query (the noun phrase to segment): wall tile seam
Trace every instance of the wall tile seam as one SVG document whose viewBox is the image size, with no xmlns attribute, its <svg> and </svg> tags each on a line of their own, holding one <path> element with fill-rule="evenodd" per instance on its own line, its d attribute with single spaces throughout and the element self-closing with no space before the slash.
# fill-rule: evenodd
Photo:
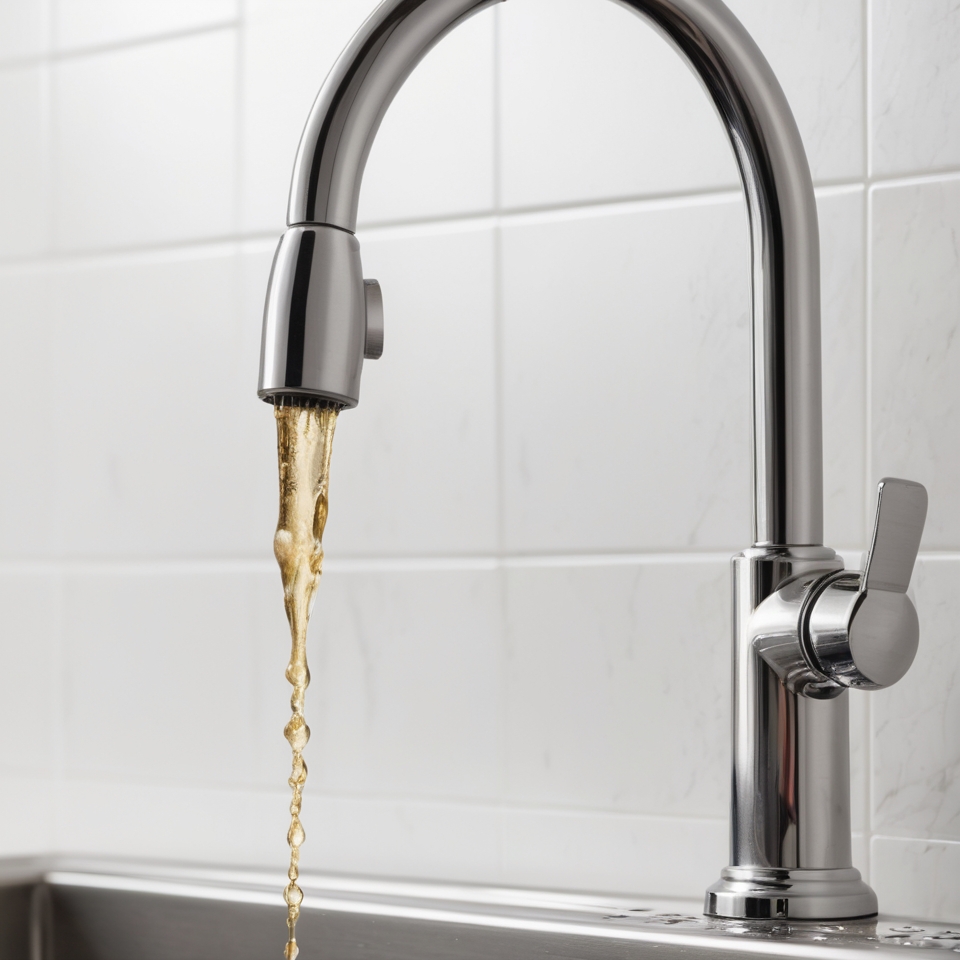
<svg viewBox="0 0 960 960">
<path fill-rule="evenodd" d="M 899 175 L 888 177 L 873 177 L 866 180 L 869 195 L 883 191 L 899 189 L 908 189 L 954 183 L 960 180 L 960 168 L 951 167 L 920 174 Z"/>
<path fill-rule="evenodd" d="M 494 572 L 502 570 L 533 569 L 600 568 L 630 566 L 684 566 L 704 564 L 728 564 L 738 550 L 703 553 L 600 554 L 589 553 L 560 555 L 412 557 L 336 557 L 328 553 L 323 572 L 340 575 L 395 572 Z M 60 575 L 66 577 L 133 576 L 277 574 L 276 562 L 270 560 L 218 558 L 200 559 L 139 558 L 127 560 L 84 559 L 80 560 L 41 559 L 17 561 L 0 560 L 0 577 Z"/>
<path fill-rule="evenodd" d="M 944 837 L 933 834 L 925 836 L 909 831 L 898 832 L 896 825 L 887 824 L 882 831 L 870 831 L 870 840 L 893 840 L 902 841 L 906 840 L 912 843 L 928 843 L 937 846 L 945 845 L 960 848 L 960 841 L 953 837 Z"/>
<path fill-rule="evenodd" d="M 404 793 L 338 792 L 315 787 L 304 792 L 305 801 L 346 801 L 372 805 L 404 805 L 492 813 L 557 816 L 566 815 L 583 818 L 596 817 L 686 825 L 695 823 L 727 826 L 727 816 L 683 815 L 629 811 L 606 808 L 573 805 L 513 802 L 495 799 L 469 798 Z M 249 785 L 181 780 L 126 779 L 68 772 L 58 778 L 17 775 L 16 780 L 48 784 L 55 780 L 65 789 L 87 785 L 195 793 L 218 793 L 273 798 L 280 802 L 289 802 L 289 791 L 258 784 Z M 0 781 L 7 778 L 0 773 Z"/>
<path fill-rule="evenodd" d="M 52 47 L 44 52 L 20 56 L 14 56 L 0 59 L 0 73 L 10 70 L 45 64 L 54 64 L 118 52 L 138 49 L 158 44 L 178 41 L 221 31 L 240 27 L 244 21 L 239 16 L 215 21 L 202 26 L 192 27 L 96 44 L 69 46 L 55 49 L 55 41 L 51 41 Z"/>
<path fill-rule="evenodd" d="M 872 833 L 870 836 L 871 843 L 888 841 L 899 843 L 906 842 L 914 844 L 927 844 L 930 848 L 949 847 L 954 847 L 960 850 L 960 841 L 956 840 L 891 834 L 886 832 L 882 833 Z"/>
<path fill-rule="evenodd" d="M 631 215 L 649 212 L 710 206 L 721 203 L 743 201 L 740 189 L 725 190 L 636 196 L 607 201 L 589 201 L 521 209 L 506 209 L 500 212 L 452 214 L 448 217 L 411 218 L 400 221 L 374 222 L 359 225 L 357 232 L 361 239 L 371 242 L 406 239 L 403 234 L 409 231 L 410 238 L 470 230 L 482 230 Z M 162 242 L 122 244 L 117 246 L 49 248 L 38 254 L 0 257 L 0 274 L 29 269 L 46 269 L 64 266 L 100 265 L 111 260 L 123 261 L 128 257 L 149 258 L 154 255 L 200 254 L 216 247 L 236 246 L 240 254 L 247 245 L 274 245 L 284 230 L 279 227 L 275 230 L 236 231 Z M 954 182 L 960 178 L 960 168 L 901 177 L 854 180 L 816 185 L 817 197 L 825 199 L 846 193 L 931 185 Z"/>
<path fill-rule="evenodd" d="M 686 553 L 681 552 L 608 554 L 584 552 L 558 555 L 544 554 L 522 555 L 337 557 L 328 553 L 323 572 L 340 575 L 397 572 L 493 572 L 501 570 L 598 568 L 632 566 L 688 566 L 692 564 L 727 564 L 740 551 L 734 548 L 725 551 Z M 0 577 L 61 575 L 67 577 L 123 576 L 216 575 L 273 575 L 278 572 L 272 559 L 218 558 L 201 559 L 189 558 L 86 559 L 52 559 L 0 560 Z M 960 563 L 960 551 L 930 551 L 919 553 L 919 563 Z M 860 546 L 837 550 L 852 556 L 859 555 L 864 549 Z"/>
</svg>

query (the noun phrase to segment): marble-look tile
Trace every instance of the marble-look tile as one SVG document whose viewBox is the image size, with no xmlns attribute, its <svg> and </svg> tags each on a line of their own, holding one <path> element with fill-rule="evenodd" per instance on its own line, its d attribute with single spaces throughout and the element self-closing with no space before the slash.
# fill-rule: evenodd
<svg viewBox="0 0 960 960">
<path fill-rule="evenodd" d="M 236 254 L 230 246 L 93 261 L 60 268 L 53 280 L 57 304 L 54 348 L 58 373 L 54 386 L 61 426 L 56 439 L 58 473 L 57 538 L 60 550 L 72 557 L 269 557 L 276 518 L 275 442 L 269 409 L 255 399 L 256 364 L 242 353 L 238 327 Z M 264 430 L 256 447 L 252 425 Z"/>
<path fill-rule="evenodd" d="M 692 72 L 661 37 L 628 10 L 590 0 L 527 0 L 523 3 L 505 4 L 501 10 L 500 55 L 501 72 L 500 133 L 502 166 L 501 203 L 510 209 L 735 185 L 738 179 L 732 153 L 712 107 Z"/>
<path fill-rule="evenodd" d="M 252 782 L 250 704 L 255 688 L 252 661 L 254 639 L 250 630 L 248 578 L 237 572 L 182 568 L 171 571 L 145 565 L 132 568 L 113 566 L 64 574 L 63 608 L 64 708 L 64 768 L 69 777 L 174 785 L 225 786 L 248 785 Z M 149 832 L 148 820 L 140 828 Z"/>
<path fill-rule="evenodd" d="M 50 850 L 57 849 L 55 831 L 57 808 L 59 799 L 58 782 L 54 779 L 5 775 L 0 780 L 0 857 L 34 856 L 48 854 Z"/>
<path fill-rule="evenodd" d="M 0 521 L 0 557 L 13 560 L 48 558 L 59 541 L 59 487 L 57 404 L 50 392 L 39 387 L 55 378 L 56 331 L 51 321 L 53 310 L 48 269 L 13 267 L 0 271 L 0 354 L 7 359 L 0 382 Z"/>
<path fill-rule="evenodd" d="M 424 232 L 359 234 L 365 274 L 381 281 L 385 307 L 385 350 L 381 360 L 365 363 L 360 406 L 340 416 L 331 481 L 331 509 L 326 538 L 330 556 L 377 556 L 458 555 L 494 552 L 497 545 L 499 514 L 495 339 L 494 234 L 492 228 L 439 228 Z"/>
<path fill-rule="evenodd" d="M 824 489 L 824 542 L 834 548 L 866 545 L 864 490 L 866 413 L 866 322 L 864 306 L 864 282 L 865 266 L 864 233 L 865 199 L 863 189 L 858 187 L 822 191 L 818 196 L 821 245 Z"/>
<path fill-rule="evenodd" d="M 0 60 L 16 59 L 37 56 L 45 52 L 47 48 L 47 13 L 46 5 L 38 0 L 0 0 Z"/>
<path fill-rule="evenodd" d="M 872 368 L 872 477 L 899 476 L 923 482 L 930 493 L 930 506 L 923 543 L 926 549 L 947 550 L 960 548 L 960 514 L 955 507 L 960 481 L 960 447 L 957 430 L 960 401 L 960 318 L 956 305 L 960 302 L 960 177 L 910 186 L 875 188 L 871 192 L 872 214 L 871 364 Z"/>
<path fill-rule="evenodd" d="M 905 0 L 872 0 L 871 59 L 872 113 L 872 175 L 913 173 L 960 166 L 960 8 L 954 0 L 925 0 L 921 4 Z"/>
<path fill-rule="evenodd" d="M 530 0 L 525 4 L 505 5 L 501 14 L 503 203 L 512 208 L 710 188 L 734 184 L 738 181 L 731 153 L 711 105 L 686 64 L 652 29 L 625 10 L 587 0 Z M 856 177 L 863 172 L 862 3 L 858 0 L 797 0 L 772 5 L 764 0 L 734 0 L 730 4 L 770 60 L 796 116 L 816 180 Z"/>
<path fill-rule="evenodd" d="M 662 897 L 692 898 L 695 902 L 679 909 L 701 913 L 704 891 L 718 879 L 728 860 L 728 821 L 635 816 L 587 811 L 535 810 L 514 807 L 503 811 L 503 883 L 538 888 L 599 891 Z"/>
<path fill-rule="evenodd" d="M 0 258 L 29 256 L 43 250 L 48 242 L 47 217 L 47 177 L 46 156 L 43 133 L 42 74 L 39 66 L 0 70 L 0 129 L 4 143 L 0 156 Z"/>
<path fill-rule="evenodd" d="M 883 913 L 919 919 L 937 920 L 953 924 L 960 923 L 960 884 L 956 881 L 960 874 L 960 843 L 907 840 L 885 837 L 874 837 L 871 847 L 872 872 L 871 882 L 878 895 Z"/>
<path fill-rule="evenodd" d="M 917 657 L 909 673 L 896 686 L 873 694 L 874 745 L 873 750 L 873 830 L 880 834 L 920 839 L 960 840 L 960 644 L 957 637 L 960 620 L 960 560 L 921 558 L 912 579 L 921 626 L 921 640 Z"/>
<path fill-rule="evenodd" d="M 313 832 L 317 846 L 313 849 L 304 848 L 304 858 L 324 869 L 346 873 L 482 883 L 505 883 L 501 868 L 501 809 L 491 805 L 442 803 L 411 799 L 393 800 L 370 797 L 322 797 L 305 803 L 305 818 L 317 825 Z"/>
<path fill-rule="evenodd" d="M 60 250 L 93 249 L 173 242 L 228 234 L 235 226 L 236 138 L 236 33 L 231 28 L 176 40 L 139 46 L 91 56 L 58 60 L 53 68 L 55 238 Z"/>
<path fill-rule="evenodd" d="M 55 47 L 59 50 L 64 50 L 141 40 L 163 35 L 207 28 L 236 20 L 239 13 L 240 0 L 138 0 L 132 3 L 127 0 L 48 0 L 53 6 L 54 37 Z"/>
<path fill-rule="evenodd" d="M 554 806 L 672 816 L 726 817 L 728 801 L 730 718 L 729 562 L 718 561 L 598 563 L 585 565 L 511 566 L 507 568 L 506 755 L 506 795 L 513 804 Z"/>
<path fill-rule="evenodd" d="M 59 771 L 59 741 L 61 713 L 61 662 L 59 636 L 62 583 L 59 573 L 52 567 L 18 573 L 6 567 L 0 574 L 0 731 L 0 768 L 4 776 L 21 775 L 53 778 Z"/>
<path fill-rule="evenodd" d="M 743 204 L 731 199 L 708 202 L 635 205 L 611 213 L 555 215 L 510 221 L 503 229 L 503 360 L 506 547 L 514 551 L 653 551 L 669 549 L 739 549 L 752 538 L 750 496 L 750 399 L 749 266 Z"/>
<path fill-rule="evenodd" d="M 171 778 L 156 777 L 155 782 L 69 778 L 59 783 L 52 798 L 55 809 L 53 824 L 55 835 L 46 847 L 65 854 L 112 856 L 200 864 L 216 864 L 268 868 L 281 877 L 287 866 L 285 836 L 289 821 L 289 791 L 242 790 L 178 784 Z M 312 856 L 320 824 L 306 812 L 311 799 L 308 793 L 305 811 L 309 841 L 304 848 L 304 869 L 323 870 L 327 865 Z"/>
<path fill-rule="evenodd" d="M 850 179 L 862 176 L 865 171 L 864 144 L 863 28 L 864 5 L 861 0 L 788 0 L 774 4 L 764 0 L 729 0 L 728 5 L 751 34 L 767 58 L 785 93 L 799 127 L 814 179 L 818 181 Z"/>
<path fill-rule="evenodd" d="M 404 85 L 386 115 L 370 155 L 360 199 L 361 223 L 417 219 L 492 210 L 494 174 L 494 19 L 488 12 L 462 25 L 430 52 Z M 345 45 L 374 7 L 374 0 L 254 0 L 249 6 L 244 35 L 244 90 L 242 220 L 245 230 L 278 230 L 283 226 L 295 152 L 310 109 L 324 77 Z"/>
<path fill-rule="evenodd" d="M 436 799 L 489 800 L 498 796 L 501 699 L 502 643 L 500 576 L 491 564 L 484 568 L 369 568 L 338 570 L 331 561 L 320 590 L 313 626 L 312 740 L 307 757 L 313 756 L 311 781 L 319 791 L 350 796 L 404 796 Z M 272 691 L 284 667 L 283 655 L 271 654 L 271 668 L 259 671 Z M 278 604 L 275 592 L 268 602 Z"/>
</svg>

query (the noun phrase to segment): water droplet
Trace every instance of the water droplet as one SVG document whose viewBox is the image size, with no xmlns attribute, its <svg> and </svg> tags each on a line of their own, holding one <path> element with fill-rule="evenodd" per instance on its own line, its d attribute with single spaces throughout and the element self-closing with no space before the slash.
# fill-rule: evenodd
<svg viewBox="0 0 960 960">
<path fill-rule="evenodd" d="M 287 837 L 288 844 L 292 847 L 299 847 L 305 842 L 305 832 L 299 819 L 295 818 L 290 826 Z"/>
<path fill-rule="evenodd" d="M 309 728 L 302 715 L 294 715 L 284 728 L 284 735 L 294 751 L 299 752 L 303 750 L 309 740 L 310 734 Z"/>
</svg>

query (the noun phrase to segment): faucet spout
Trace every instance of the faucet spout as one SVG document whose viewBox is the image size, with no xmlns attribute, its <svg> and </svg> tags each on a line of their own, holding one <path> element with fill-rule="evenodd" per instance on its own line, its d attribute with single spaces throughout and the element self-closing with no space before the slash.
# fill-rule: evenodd
<svg viewBox="0 0 960 960">
<path fill-rule="evenodd" d="M 746 196 L 752 249 L 754 397 L 754 540 L 757 545 L 814 545 L 822 543 L 822 483 L 819 238 L 812 181 L 798 129 L 778 81 L 756 43 L 720 0 L 616 0 L 620 5 L 648 20 L 672 43 L 696 73 L 715 106 L 732 144 Z M 306 124 L 295 163 L 287 223 L 306 232 L 279 252 L 292 275 L 299 259 L 301 279 L 314 262 L 300 249 L 303 236 L 327 236 L 319 227 L 354 233 L 363 171 L 382 118 L 400 87 L 427 52 L 457 25 L 499 0 L 384 0 L 363 25 L 328 75 Z M 350 363 L 350 391 L 344 391 L 343 375 L 329 388 L 316 367 L 330 368 L 330 335 L 320 335 L 325 324 L 339 322 L 326 314 L 327 303 L 314 305 L 320 314 L 303 335 L 306 294 L 296 297 L 292 281 L 268 309 L 260 394 L 265 399 L 283 395 L 320 396 L 351 406 L 358 400 L 362 313 L 361 278 L 352 271 L 349 284 L 344 277 L 326 285 L 326 299 L 344 305 L 353 321 L 350 351 L 344 351 L 340 363 Z M 349 258 L 343 237 L 339 256 Z"/>
<path fill-rule="evenodd" d="M 874 651 L 880 614 L 851 625 L 854 606 L 865 602 L 823 541 L 819 236 L 813 184 L 799 132 L 777 78 L 752 38 L 721 0 L 614 0 L 650 23 L 675 47 L 701 81 L 729 137 L 742 180 L 750 228 L 752 271 L 754 545 L 734 560 L 734 675 L 731 864 L 707 895 L 707 912 L 726 917 L 821 919 L 872 915 L 877 899 L 851 864 L 847 685 L 885 682 L 909 664 L 909 649 Z M 348 45 L 321 88 L 301 138 L 293 174 L 286 231 L 277 250 L 265 310 L 259 396 L 272 403 L 357 405 L 363 360 L 377 358 L 383 346 L 382 303 L 376 282 L 364 281 L 355 231 L 362 174 L 383 116 L 404 81 L 429 50 L 457 25 L 499 0 L 383 0 Z M 889 590 L 871 602 L 870 611 L 896 610 L 910 641 L 907 603 Z M 919 494 L 893 485 L 886 501 L 919 516 Z M 824 599 L 808 637 L 806 615 L 822 587 Z"/>
</svg>

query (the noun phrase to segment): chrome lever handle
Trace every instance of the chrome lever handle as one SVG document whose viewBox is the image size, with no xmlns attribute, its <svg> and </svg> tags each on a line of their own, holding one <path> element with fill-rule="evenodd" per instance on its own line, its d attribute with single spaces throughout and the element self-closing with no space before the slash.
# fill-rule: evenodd
<svg viewBox="0 0 960 960">
<path fill-rule="evenodd" d="M 919 624 L 915 608 L 906 593 L 917 556 L 927 512 L 928 495 L 922 484 L 888 477 L 880 482 L 876 518 L 871 546 L 863 573 L 842 572 L 825 580 L 811 596 L 804 632 L 805 647 L 818 671 L 843 686 L 870 689 L 886 688 L 903 677 L 913 662 L 919 642 Z"/>
<path fill-rule="evenodd" d="M 926 489 L 919 483 L 898 479 L 886 478 L 880 481 L 878 493 L 878 505 L 872 541 L 862 580 L 862 592 L 868 592 L 875 589 L 906 593 L 919 549 L 927 512 L 928 499 Z"/>
</svg>

